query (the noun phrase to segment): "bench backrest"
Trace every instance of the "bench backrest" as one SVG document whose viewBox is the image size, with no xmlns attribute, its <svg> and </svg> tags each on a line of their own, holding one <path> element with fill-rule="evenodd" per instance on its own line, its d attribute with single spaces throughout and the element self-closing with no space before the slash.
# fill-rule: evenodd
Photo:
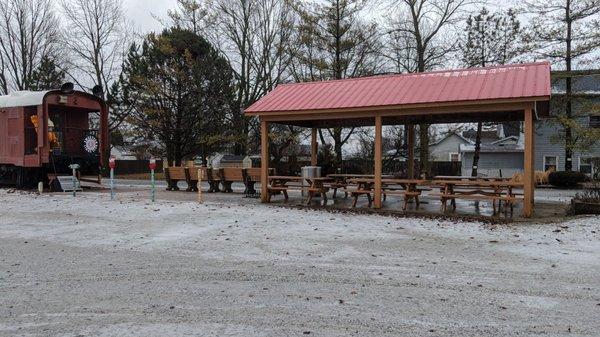
<svg viewBox="0 0 600 337">
<path fill-rule="evenodd" d="M 242 182 L 244 181 L 243 177 L 243 173 L 241 168 L 224 168 L 220 169 L 220 178 L 226 181 L 238 181 Z"/>
<path fill-rule="evenodd" d="M 261 175 L 261 168 L 259 167 L 257 168 L 247 168 L 246 171 L 246 175 L 249 179 L 251 181 L 256 181 L 254 182 L 260 181 Z M 273 168 L 269 168 L 269 172 L 268 175 L 274 175 L 275 171 L 275 169 Z"/>
<path fill-rule="evenodd" d="M 185 172 L 186 168 L 182 167 L 174 166 L 176 167 L 169 167 L 167 168 L 169 176 L 170 179 L 177 180 L 186 180 L 186 174 Z"/>
</svg>

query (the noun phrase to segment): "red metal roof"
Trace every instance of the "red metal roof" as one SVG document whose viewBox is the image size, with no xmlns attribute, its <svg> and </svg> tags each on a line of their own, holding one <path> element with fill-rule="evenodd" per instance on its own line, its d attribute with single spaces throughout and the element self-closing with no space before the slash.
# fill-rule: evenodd
<svg viewBox="0 0 600 337">
<path fill-rule="evenodd" d="M 527 64 L 516 64 L 500 66 L 441 71 L 413 74 L 400 74 L 327 81 L 286 84 L 281 84 L 268 94 L 244 111 L 249 113 L 297 111 L 407 105 L 429 103 L 441 103 L 494 100 L 498 99 L 549 98 L 551 93 L 550 78 L 550 65 L 547 61 Z"/>
</svg>

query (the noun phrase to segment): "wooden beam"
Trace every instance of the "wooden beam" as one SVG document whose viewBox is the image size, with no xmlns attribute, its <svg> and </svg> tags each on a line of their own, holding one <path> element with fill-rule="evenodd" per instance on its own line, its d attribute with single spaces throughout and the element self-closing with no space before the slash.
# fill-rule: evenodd
<svg viewBox="0 0 600 337">
<path fill-rule="evenodd" d="M 375 116 L 375 124 L 374 165 L 374 207 L 379 210 L 382 206 L 382 116 Z"/>
<path fill-rule="evenodd" d="M 407 132 L 407 175 L 409 179 L 414 179 L 414 146 L 415 140 L 414 125 L 409 125 L 405 125 L 405 129 Z"/>
<path fill-rule="evenodd" d="M 524 120 L 524 182 L 524 197 L 523 216 L 527 218 L 533 216 L 535 181 L 534 150 L 534 115 L 533 108 L 530 107 L 525 109 Z"/>
<path fill-rule="evenodd" d="M 268 202 L 268 181 L 269 155 L 269 148 L 268 133 L 268 122 L 261 119 L 261 202 L 265 203 Z"/>
<path fill-rule="evenodd" d="M 311 166 L 317 166 L 318 143 L 317 140 L 317 128 L 312 128 L 311 133 Z"/>
</svg>

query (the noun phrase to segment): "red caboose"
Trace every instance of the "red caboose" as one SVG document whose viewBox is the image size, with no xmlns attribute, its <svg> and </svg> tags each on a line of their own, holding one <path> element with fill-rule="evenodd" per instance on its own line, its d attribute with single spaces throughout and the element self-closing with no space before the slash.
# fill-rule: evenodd
<svg viewBox="0 0 600 337">
<path fill-rule="evenodd" d="M 73 90 L 71 83 L 62 86 L 61 90 L 39 91 L 19 91 L 0 97 L 0 182 L 15 184 L 19 187 L 34 186 L 40 181 L 48 182 L 48 177 L 71 174 L 70 164 L 79 164 L 80 168 L 78 173 L 82 178 L 92 176 L 99 184 L 103 164 L 109 148 L 108 125 L 108 108 L 101 98 L 87 93 Z"/>
</svg>

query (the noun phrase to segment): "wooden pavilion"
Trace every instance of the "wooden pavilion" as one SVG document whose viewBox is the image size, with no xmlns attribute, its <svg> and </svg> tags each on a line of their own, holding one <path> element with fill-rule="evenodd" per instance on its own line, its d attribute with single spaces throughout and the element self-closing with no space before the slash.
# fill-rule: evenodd
<svg viewBox="0 0 600 337">
<path fill-rule="evenodd" d="M 422 123 L 434 124 L 445 123 L 524 121 L 524 158 L 523 217 L 533 216 L 534 192 L 534 120 L 549 115 L 550 85 L 550 65 L 547 61 L 527 64 L 515 64 L 491 67 L 429 72 L 417 74 L 401 74 L 328 81 L 282 84 L 247 109 L 245 113 L 250 116 L 258 116 L 261 124 L 261 154 L 262 162 L 261 183 L 262 201 L 267 203 L 268 173 L 269 152 L 268 145 L 269 123 L 277 123 L 312 128 L 312 144 L 311 159 L 312 165 L 317 165 L 317 132 L 319 128 L 369 126 L 375 126 L 374 188 L 373 192 L 374 208 L 382 208 L 382 125 L 405 125 L 408 131 L 408 163 L 414 162 L 414 125 Z M 410 164 L 408 173 L 409 179 L 415 176 Z"/>
</svg>

